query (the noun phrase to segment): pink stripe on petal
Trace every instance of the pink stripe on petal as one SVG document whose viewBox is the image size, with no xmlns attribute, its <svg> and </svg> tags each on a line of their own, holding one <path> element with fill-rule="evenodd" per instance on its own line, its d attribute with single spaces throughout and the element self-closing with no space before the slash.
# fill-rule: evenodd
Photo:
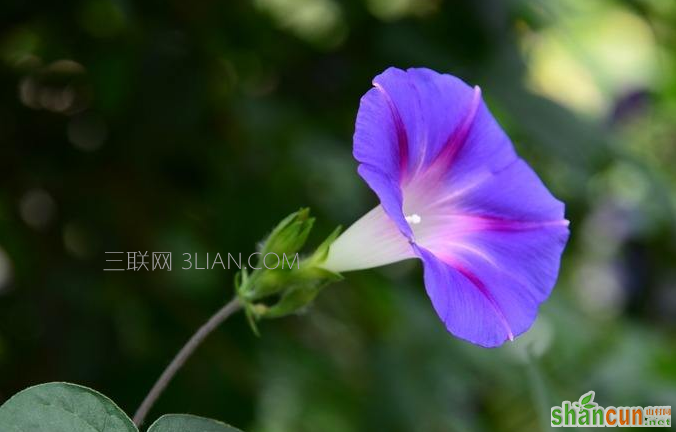
<svg viewBox="0 0 676 432">
<path fill-rule="evenodd" d="M 458 231 L 477 230 L 502 231 L 518 231 L 533 230 L 550 227 L 565 227 L 569 226 L 569 221 L 565 219 L 538 221 L 516 220 L 487 216 L 464 214 L 449 214 L 445 215 L 435 215 L 429 218 L 441 228 L 445 225 L 453 232 L 453 224 L 458 228 Z"/>
<path fill-rule="evenodd" d="M 380 93 L 386 101 L 391 113 L 396 129 L 399 155 L 400 173 L 402 177 L 406 175 L 408 164 L 409 155 L 408 154 L 408 147 L 409 147 L 406 129 L 399 112 L 391 97 L 383 87 L 375 81 L 373 85 Z"/>
<path fill-rule="evenodd" d="M 473 284 L 489 302 L 494 309 L 500 321 L 506 330 L 508 339 L 512 342 L 514 339 L 514 335 L 503 310 L 499 305 L 496 300 L 480 279 L 473 273 L 459 264 L 458 262 L 451 265 Z"/>
<path fill-rule="evenodd" d="M 472 100 L 465 117 L 461 125 L 448 139 L 442 151 L 441 151 L 432 165 L 438 165 L 440 169 L 445 170 L 451 166 L 455 158 L 464 145 L 476 118 L 477 113 L 481 100 L 481 88 L 475 85 Z"/>
<path fill-rule="evenodd" d="M 497 231 L 519 231 L 539 229 L 541 228 L 557 226 L 567 227 L 569 225 L 569 221 L 565 219 L 538 221 L 525 221 L 506 219 L 495 217 L 471 215 L 463 215 L 461 216 L 455 216 L 461 218 L 476 225 L 477 229 Z"/>
</svg>

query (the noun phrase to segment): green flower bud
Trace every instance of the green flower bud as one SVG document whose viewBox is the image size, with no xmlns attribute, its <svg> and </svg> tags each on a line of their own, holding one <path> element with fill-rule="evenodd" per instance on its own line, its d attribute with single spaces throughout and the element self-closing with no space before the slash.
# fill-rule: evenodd
<svg viewBox="0 0 676 432">
<path fill-rule="evenodd" d="M 274 253 L 278 255 L 286 254 L 287 256 L 292 255 L 299 251 L 305 243 L 314 223 L 314 218 L 309 217 L 310 212 L 308 208 L 303 208 L 283 219 L 273 230 L 267 238 L 262 244 L 260 250 L 262 257 L 270 253 Z"/>
<path fill-rule="evenodd" d="M 262 265 L 252 271 L 244 269 L 236 276 L 235 284 L 239 299 L 243 304 L 253 330 L 257 333 L 255 319 L 280 317 L 299 311 L 311 303 L 322 288 L 332 282 L 342 279 L 341 275 L 322 268 L 321 264 L 325 262 L 331 244 L 339 234 L 341 228 L 337 228 L 308 258 L 296 261 L 294 265 L 269 268 Z M 280 222 L 261 245 L 260 253 L 263 258 L 268 254 L 284 255 L 291 260 L 291 255 L 297 254 L 306 241 L 314 221 L 309 215 L 309 209 L 300 209 Z"/>
<path fill-rule="evenodd" d="M 316 267 L 310 267 L 300 274 L 298 279 L 294 281 L 294 284 L 285 289 L 278 302 L 262 311 L 259 315 L 260 318 L 277 318 L 297 312 L 309 305 L 315 298 L 322 288 L 331 283 L 342 279 L 341 275 Z"/>
</svg>

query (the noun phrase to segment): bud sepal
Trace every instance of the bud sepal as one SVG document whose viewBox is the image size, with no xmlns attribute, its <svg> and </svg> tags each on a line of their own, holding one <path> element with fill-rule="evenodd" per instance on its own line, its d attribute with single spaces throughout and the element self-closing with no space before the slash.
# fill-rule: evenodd
<svg viewBox="0 0 676 432">
<path fill-rule="evenodd" d="M 244 268 L 235 276 L 235 285 L 238 298 L 243 306 L 250 325 L 255 334 L 258 334 L 256 321 L 265 318 L 277 318 L 304 310 L 324 287 L 331 283 L 342 279 L 341 275 L 321 267 L 328 255 L 329 248 L 340 232 L 340 227 L 333 231 L 317 248 L 314 252 L 301 260 L 298 252 L 305 243 L 315 220 L 309 216 L 309 209 L 304 208 L 284 218 L 273 230 L 266 240 L 262 242 L 259 250 L 261 255 L 258 266 L 251 271 Z M 267 268 L 261 260 L 270 252 L 285 256 L 296 254 L 291 262 L 286 258 L 287 267 L 282 260 L 282 268 Z"/>
</svg>

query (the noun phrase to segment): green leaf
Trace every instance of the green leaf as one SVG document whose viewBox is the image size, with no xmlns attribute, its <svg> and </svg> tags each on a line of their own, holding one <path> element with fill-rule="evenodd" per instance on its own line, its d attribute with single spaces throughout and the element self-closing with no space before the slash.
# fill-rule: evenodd
<svg viewBox="0 0 676 432">
<path fill-rule="evenodd" d="M 162 416 L 154 423 L 149 427 L 148 432 L 241 432 L 240 430 L 221 422 L 206 418 L 191 415 L 181 414 L 172 414 Z"/>
<path fill-rule="evenodd" d="M 56 382 L 34 386 L 20 392 L 11 398 L 0 407 L 0 424 L 3 430 L 15 432 L 138 432 L 136 427 L 124 412 L 105 396 L 89 388 L 69 383 Z"/>
<path fill-rule="evenodd" d="M 593 398 L 593 392 L 589 392 L 588 394 L 584 395 L 583 394 L 584 398 L 580 400 L 580 404 L 583 405 L 589 403 Z"/>
<path fill-rule="evenodd" d="M 590 409 L 595 407 L 597 405 L 595 404 L 586 404 L 585 407 L 586 408 Z"/>
</svg>

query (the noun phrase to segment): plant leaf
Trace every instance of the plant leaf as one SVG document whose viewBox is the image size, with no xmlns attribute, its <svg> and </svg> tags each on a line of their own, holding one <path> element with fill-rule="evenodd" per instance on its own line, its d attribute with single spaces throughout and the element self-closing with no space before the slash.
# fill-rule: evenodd
<svg viewBox="0 0 676 432">
<path fill-rule="evenodd" d="M 588 394 L 584 395 L 583 394 L 584 398 L 580 400 L 580 404 L 583 405 L 589 403 L 593 398 L 593 392 L 589 392 Z"/>
<path fill-rule="evenodd" d="M 16 394 L 0 407 L 0 424 L 3 430 L 16 432 L 139 432 L 128 416 L 107 397 L 91 389 L 71 383 L 55 382 L 43 384 L 28 388 Z"/>
<path fill-rule="evenodd" d="M 587 404 L 586 403 L 585 408 L 589 408 L 590 409 L 595 407 L 597 405 L 595 404 Z"/>
<path fill-rule="evenodd" d="M 150 426 L 147 432 L 242 432 L 242 431 L 224 423 L 215 420 L 186 414 L 169 414 L 161 417 Z"/>
</svg>

